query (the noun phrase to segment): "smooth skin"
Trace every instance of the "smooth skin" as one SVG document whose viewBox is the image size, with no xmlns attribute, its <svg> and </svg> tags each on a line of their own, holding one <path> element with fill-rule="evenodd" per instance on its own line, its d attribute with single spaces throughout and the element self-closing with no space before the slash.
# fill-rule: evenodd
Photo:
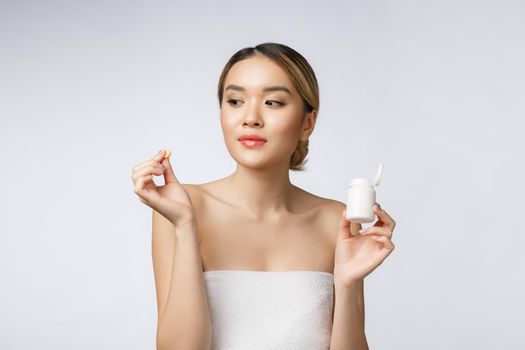
<svg viewBox="0 0 525 350">
<path fill-rule="evenodd" d="M 153 254 L 159 321 L 165 312 L 168 297 L 171 293 L 176 245 L 188 238 L 194 236 L 200 258 L 200 271 L 219 270 L 293 271 L 322 271 L 334 273 L 334 289 L 335 297 L 331 349 L 368 349 L 364 332 L 364 296 L 363 281 L 394 249 L 391 239 L 395 221 L 382 209 L 374 211 L 379 219 L 369 231 L 360 233 L 361 225 L 344 219 L 346 205 L 338 201 L 317 196 L 301 189 L 289 181 L 289 160 L 299 140 L 307 140 L 312 133 L 316 122 L 317 111 L 306 113 L 300 96 L 284 71 L 268 58 L 258 55 L 236 63 L 231 69 L 226 79 L 220 117 L 226 148 L 237 164 L 235 171 L 227 177 L 203 184 L 180 184 L 176 177 L 168 157 L 163 152 L 133 168 L 134 190 L 143 203 L 153 208 Z M 262 147 L 248 148 L 240 143 L 238 137 L 248 133 L 256 134 L 268 140 Z M 157 186 L 153 183 L 152 176 L 164 176 L 165 186 Z M 264 88 L 275 86 L 286 87 L 291 93 L 279 90 L 264 92 Z M 203 313 L 203 321 L 210 322 Z M 198 280 L 193 285 L 202 287 Z"/>
</svg>

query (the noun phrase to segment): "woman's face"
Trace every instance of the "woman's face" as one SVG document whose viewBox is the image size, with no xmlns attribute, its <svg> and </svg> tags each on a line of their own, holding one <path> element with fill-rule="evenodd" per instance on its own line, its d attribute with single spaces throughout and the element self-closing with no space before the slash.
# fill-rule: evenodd
<svg viewBox="0 0 525 350">
<path fill-rule="evenodd" d="M 264 56 L 257 55 L 250 58 L 237 62 L 230 70 L 225 80 L 221 110 L 221 124 L 227 148 L 232 157 L 239 163 L 249 167 L 263 167 L 283 163 L 288 167 L 290 158 L 296 147 L 299 140 L 306 140 L 312 132 L 315 121 L 316 111 L 307 114 L 301 97 L 282 68 L 272 61 Z M 254 134 L 265 139 L 261 146 L 255 147 L 243 143 L 238 139 L 245 134 Z"/>
</svg>

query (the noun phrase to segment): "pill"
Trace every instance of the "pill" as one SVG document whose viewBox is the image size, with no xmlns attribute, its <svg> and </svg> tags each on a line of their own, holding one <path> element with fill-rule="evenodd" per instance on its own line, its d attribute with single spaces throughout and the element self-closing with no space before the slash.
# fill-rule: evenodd
<svg viewBox="0 0 525 350">
<path fill-rule="evenodd" d="M 171 150 L 167 150 L 165 154 L 164 159 L 168 158 L 171 154 Z"/>
</svg>

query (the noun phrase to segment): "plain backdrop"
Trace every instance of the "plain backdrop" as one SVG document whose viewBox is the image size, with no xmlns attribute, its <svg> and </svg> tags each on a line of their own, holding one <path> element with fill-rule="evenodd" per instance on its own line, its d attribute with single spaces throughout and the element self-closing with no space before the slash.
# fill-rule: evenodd
<svg viewBox="0 0 525 350">
<path fill-rule="evenodd" d="M 317 195 L 345 202 L 349 181 L 354 177 L 373 177 L 380 162 L 385 163 L 376 201 L 398 222 L 392 239 L 397 249 L 365 280 L 366 332 L 370 349 L 523 349 L 525 266 L 523 233 L 525 96 L 525 4 L 521 1 L 243 1 L 4 1 L 0 1 L 0 186 L 0 349 L 155 349 L 156 305 L 151 250 L 151 209 L 140 202 L 133 190 L 131 168 L 165 148 L 172 149 L 172 164 L 181 183 L 205 183 L 228 175 L 236 169 L 223 141 L 216 90 L 220 73 L 227 60 L 239 49 L 268 41 L 286 44 L 300 52 L 312 65 L 319 81 L 321 102 L 316 129 L 311 138 L 306 172 L 291 174 L 292 183 Z"/>
</svg>

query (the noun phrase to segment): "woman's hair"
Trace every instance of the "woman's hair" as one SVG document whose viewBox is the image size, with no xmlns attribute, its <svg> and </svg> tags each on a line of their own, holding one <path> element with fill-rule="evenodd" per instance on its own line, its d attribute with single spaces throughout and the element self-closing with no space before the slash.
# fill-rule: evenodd
<svg viewBox="0 0 525 350">
<path fill-rule="evenodd" d="M 224 85 L 228 72 L 234 64 L 240 61 L 251 57 L 257 54 L 261 54 L 269 58 L 284 69 L 292 83 L 302 98 L 305 109 L 305 114 L 314 110 L 319 111 L 319 92 L 318 83 L 314 72 L 311 66 L 303 56 L 293 49 L 285 45 L 277 43 L 267 42 L 258 45 L 254 47 L 249 47 L 241 49 L 232 56 L 224 67 L 219 80 L 218 89 L 219 106 L 222 107 Z M 290 170 L 302 171 L 306 162 L 305 158 L 308 152 L 309 139 L 303 142 L 299 141 L 295 150 L 291 156 L 289 166 Z"/>
</svg>

